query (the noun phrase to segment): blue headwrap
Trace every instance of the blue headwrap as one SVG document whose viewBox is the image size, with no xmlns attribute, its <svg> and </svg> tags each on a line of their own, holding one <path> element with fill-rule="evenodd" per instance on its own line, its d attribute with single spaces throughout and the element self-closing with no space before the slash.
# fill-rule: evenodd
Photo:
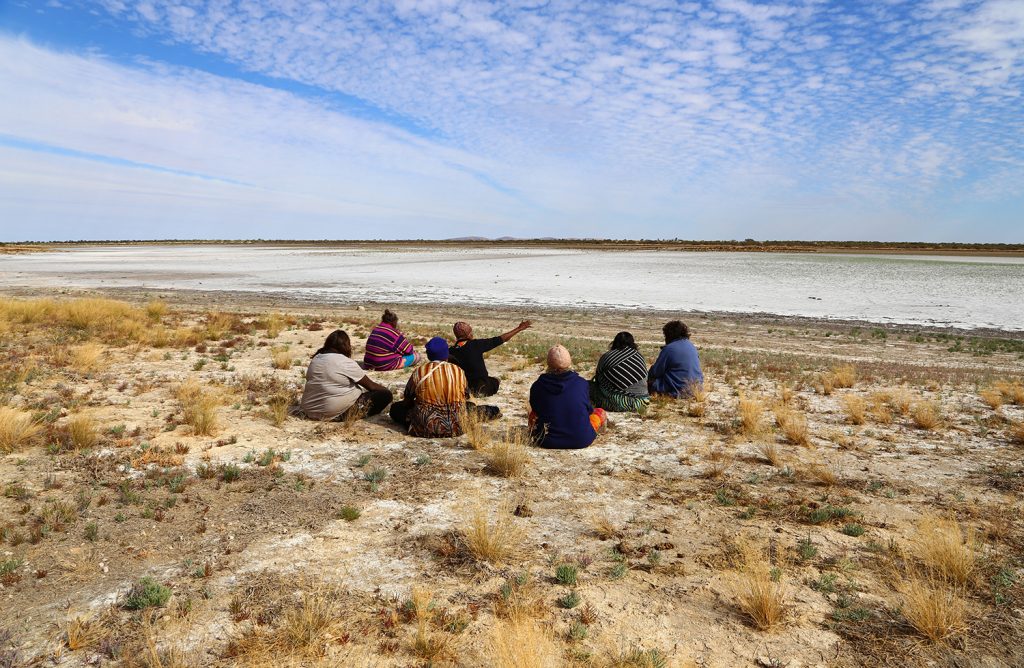
<svg viewBox="0 0 1024 668">
<path fill-rule="evenodd" d="M 428 359 L 431 361 L 444 361 L 448 359 L 449 355 L 449 347 L 447 341 L 441 337 L 434 337 L 427 342 L 425 347 Z"/>
</svg>

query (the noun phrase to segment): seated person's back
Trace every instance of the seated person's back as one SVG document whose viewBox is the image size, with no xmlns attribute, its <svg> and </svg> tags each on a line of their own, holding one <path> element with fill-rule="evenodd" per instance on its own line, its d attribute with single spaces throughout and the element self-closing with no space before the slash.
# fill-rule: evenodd
<svg viewBox="0 0 1024 668">
<path fill-rule="evenodd" d="M 364 415 L 376 415 L 392 400 L 391 391 L 371 380 L 366 373 L 351 357 L 351 343 L 347 333 L 342 330 L 334 330 L 326 339 L 324 344 L 314 355 L 307 368 L 305 385 L 300 402 L 300 407 L 307 418 L 318 420 L 333 420 L 339 418 L 349 411 L 358 409 Z"/>
<path fill-rule="evenodd" d="M 358 383 L 367 374 L 355 361 L 342 354 L 333 352 L 317 353 L 310 362 L 306 374 L 306 382 L 300 402 L 301 409 L 307 417 L 317 420 L 330 420 L 348 410 L 359 398 L 363 392 Z"/>
<path fill-rule="evenodd" d="M 368 369 L 382 371 L 394 370 L 413 365 L 419 361 L 412 344 L 398 329 L 398 320 L 397 316 L 387 308 L 380 323 L 374 327 L 366 341 L 363 364 Z"/>
<path fill-rule="evenodd" d="M 592 417 L 595 412 L 590 400 L 589 383 L 569 368 L 571 361 L 568 351 L 563 346 L 556 346 L 548 352 L 548 371 L 540 376 L 533 384 L 530 391 L 531 427 L 533 437 L 541 447 L 565 449 L 585 448 L 595 440 L 598 427 L 604 425 L 596 424 Z M 603 410 L 598 412 L 603 417 Z"/>
<path fill-rule="evenodd" d="M 675 396 L 689 396 L 691 385 L 703 383 L 703 376 L 697 350 L 689 338 L 689 329 L 679 321 L 671 321 L 664 326 L 663 331 L 666 343 L 649 372 L 649 388 L 651 392 Z"/>
<path fill-rule="evenodd" d="M 465 371 L 470 392 L 477 396 L 492 396 L 499 390 L 500 380 L 490 376 L 487 369 L 484 354 L 496 348 L 531 326 L 531 321 L 523 321 L 515 328 L 498 336 L 482 339 L 474 338 L 472 326 L 463 321 L 459 321 L 452 327 L 457 341 L 450 347 L 450 360 Z"/>
<path fill-rule="evenodd" d="M 414 370 L 406 386 L 403 400 L 392 405 L 391 418 L 408 428 L 408 433 L 413 436 L 433 438 L 445 438 L 461 436 L 463 432 L 462 420 L 467 410 L 467 386 L 465 374 L 459 367 L 448 362 L 448 345 L 443 339 L 436 337 L 427 342 L 428 363 Z"/>
</svg>

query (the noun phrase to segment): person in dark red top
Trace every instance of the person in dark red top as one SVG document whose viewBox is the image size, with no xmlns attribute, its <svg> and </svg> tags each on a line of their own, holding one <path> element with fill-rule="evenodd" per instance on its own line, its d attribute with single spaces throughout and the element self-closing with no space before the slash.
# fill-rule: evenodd
<svg viewBox="0 0 1024 668">
<path fill-rule="evenodd" d="M 516 335 L 532 326 L 531 320 L 524 320 L 515 328 L 499 336 L 485 339 L 474 339 L 472 327 L 468 323 L 461 321 L 454 324 L 453 331 L 457 341 L 450 348 L 450 361 L 462 368 L 466 375 L 470 392 L 475 396 L 482 397 L 491 396 L 497 393 L 500 383 L 499 379 L 489 376 L 483 355 L 508 341 Z"/>
</svg>

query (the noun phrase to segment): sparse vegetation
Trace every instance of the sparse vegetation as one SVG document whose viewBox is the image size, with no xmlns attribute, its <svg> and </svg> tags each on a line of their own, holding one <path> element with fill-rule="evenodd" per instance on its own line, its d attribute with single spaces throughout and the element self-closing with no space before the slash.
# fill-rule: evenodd
<svg viewBox="0 0 1024 668">
<path fill-rule="evenodd" d="M 900 590 L 902 601 L 902 612 L 908 623 L 923 636 L 932 642 L 944 641 L 966 630 L 968 613 L 968 605 L 961 593 L 944 582 L 913 574 L 901 581 Z"/>
<path fill-rule="evenodd" d="M 840 389 L 853 388 L 857 381 L 857 373 L 855 368 L 851 365 L 841 365 L 833 368 L 831 372 L 832 383 L 835 388 Z"/>
<path fill-rule="evenodd" d="M 763 421 L 764 408 L 762 402 L 758 399 L 748 397 L 741 393 L 737 408 L 737 412 L 741 433 L 748 437 L 755 437 L 760 436 L 763 432 Z"/>
<path fill-rule="evenodd" d="M 942 416 L 940 407 L 936 402 L 923 400 L 914 403 L 910 409 L 911 415 L 914 425 L 920 429 L 927 430 L 935 430 L 942 422 Z"/>
<path fill-rule="evenodd" d="M 161 584 L 152 577 L 146 576 L 134 584 L 126 596 L 122 606 L 129 610 L 141 610 L 152 607 L 162 607 L 168 602 L 172 593 L 171 589 Z"/>
<path fill-rule="evenodd" d="M 861 425 L 865 423 L 866 419 L 866 403 L 862 397 L 852 394 L 848 394 L 843 397 L 843 403 L 848 423 L 855 425 Z"/>
<path fill-rule="evenodd" d="M 27 446 L 31 444 L 42 428 L 41 424 L 34 420 L 28 412 L 5 406 L 0 406 L 0 455 L 9 453 Z"/>
<path fill-rule="evenodd" d="M 91 448 L 95 446 L 99 437 L 95 420 L 90 415 L 80 414 L 69 419 L 65 426 L 65 444 L 71 449 L 76 450 L 83 450 Z"/>
<path fill-rule="evenodd" d="M 807 419 L 803 413 L 785 404 L 779 404 L 774 409 L 774 415 L 779 428 L 788 442 L 795 445 L 806 446 L 810 444 L 810 438 Z M 769 458 L 773 465 L 778 465 Z"/>
<path fill-rule="evenodd" d="M 471 511 L 463 525 L 462 534 L 468 552 L 474 559 L 495 564 L 501 564 L 518 555 L 521 549 L 524 536 L 523 531 L 511 520 L 512 515 L 506 505 L 499 506 L 492 519 L 483 505 L 479 505 Z"/>
<path fill-rule="evenodd" d="M 488 469 L 501 476 L 508 478 L 517 477 L 523 474 L 530 459 L 527 443 L 527 435 L 523 429 L 513 428 L 507 428 L 501 438 L 492 441 L 483 451 Z"/>
<path fill-rule="evenodd" d="M 838 466 L 835 462 L 821 461 L 815 461 L 810 464 L 806 471 L 808 477 L 818 483 L 827 487 L 832 487 L 839 483 L 841 477 L 841 473 Z"/>
<path fill-rule="evenodd" d="M 271 363 L 273 368 L 278 369 L 289 369 L 292 365 L 294 358 L 287 348 L 283 347 L 278 347 L 271 350 Z"/>
<path fill-rule="evenodd" d="M 71 349 L 70 359 L 72 367 L 77 371 L 81 373 L 88 373 L 96 370 L 98 367 L 103 354 L 103 347 L 95 342 L 87 342 Z"/>
<path fill-rule="evenodd" d="M 784 464 L 784 458 L 781 450 L 775 442 L 763 442 L 758 445 L 758 451 L 761 455 L 768 463 L 777 468 L 781 468 Z"/>
<path fill-rule="evenodd" d="M 209 436 L 215 433 L 219 424 L 217 412 L 217 408 L 220 404 L 220 400 L 214 393 L 203 389 L 195 379 L 191 379 L 178 387 L 175 393 L 182 409 L 182 422 L 192 428 L 192 434 L 199 436 Z"/>
<path fill-rule="evenodd" d="M 967 584 L 977 568 L 979 552 L 976 534 L 972 529 L 964 530 L 955 519 L 927 515 L 920 520 L 911 544 L 911 551 L 931 576 L 962 586 Z"/>
<path fill-rule="evenodd" d="M 293 399 L 291 395 L 286 393 L 279 393 L 271 397 L 268 401 L 268 410 L 271 422 L 275 427 L 281 427 L 286 421 Z"/>
<path fill-rule="evenodd" d="M 357 519 L 361 516 L 361 512 L 358 508 L 348 505 L 344 505 L 339 512 L 340 519 L 351 522 Z"/>
<path fill-rule="evenodd" d="M 785 619 L 787 612 L 785 586 L 781 577 L 773 577 L 772 570 L 768 564 L 762 561 L 748 563 L 737 584 L 737 595 L 739 607 L 757 629 L 767 631 L 777 626 Z"/>
<path fill-rule="evenodd" d="M 487 655 L 488 665 L 498 668 L 558 668 L 563 665 L 561 655 L 555 642 L 544 628 L 536 621 L 528 617 L 517 616 L 507 619 L 499 620 L 495 626 L 489 642 Z"/>
<path fill-rule="evenodd" d="M 874 329 L 769 323 L 779 348 L 763 349 L 765 325 L 707 319 L 697 341 L 710 382 L 688 400 L 654 400 L 650 417 L 621 414 L 595 447 L 577 454 L 505 446 L 506 429 L 523 423 L 523 395 L 555 333 L 538 329 L 494 351 L 488 362 L 504 385 L 495 402 L 507 417 L 466 429 L 471 453 L 438 439 L 408 439 L 384 419 L 322 423 L 287 418 L 302 370 L 271 371 L 267 359 L 276 345 L 303 361 L 338 320 L 358 349 L 375 319 L 345 306 L 315 315 L 279 316 L 277 333 L 260 314 L 152 311 L 143 302 L 133 310 L 141 328 L 24 324 L 0 314 L 0 506 L 0 587 L 11 606 L 42 620 L 58 595 L 69 616 L 37 632 L 25 627 L 22 663 L 97 661 L 128 666 L 245 665 L 345 665 L 646 666 L 685 665 L 683 644 L 660 651 L 626 625 L 648 625 L 669 604 L 689 619 L 740 618 L 754 628 L 701 652 L 708 664 L 815 662 L 830 651 L 819 639 L 839 635 L 846 659 L 915 656 L 963 663 L 977 650 L 1009 666 L 1024 636 L 1010 621 L 1021 600 L 1016 553 L 1022 539 L 1015 501 L 1024 487 L 1017 443 L 1024 445 L 1024 415 L 1015 403 L 1019 364 L 1014 352 L 973 363 L 970 351 L 947 351 L 956 338 L 889 328 L 884 352 Z M 149 566 L 167 597 L 131 610 L 125 588 Z M 229 636 L 193 653 L 190 628 L 227 611 Z M 186 404 L 210 396 L 217 436 L 206 438 L 191 426 Z M 402 327 L 417 346 L 442 328 L 410 306 Z M 572 336 L 583 375 L 608 344 L 602 329 L 592 339 Z M 346 561 L 329 587 L 315 580 L 329 545 L 338 545 Z M 913 412 L 923 400 L 942 407 L 944 429 L 918 430 Z M 115 587 L 120 604 L 87 619 L 73 612 Z M 92 419 L 93 445 L 74 446 L 69 427 L 81 415 Z M 858 359 L 852 388 L 836 378 L 835 359 Z M 851 398 L 863 402 L 863 425 L 847 425 Z M 679 598 L 681 589 L 696 583 L 716 595 Z M 95 366 L 76 362 L 78 349 L 101 351 Z M 472 314 L 482 336 L 504 325 Z M 452 513 L 467 496 L 481 500 L 465 517 Z M 745 422 L 738 401 L 760 403 L 755 418 Z M 379 378 L 399 392 L 406 371 Z M 15 418 L 31 433 L 5 440 Z M 912 524 L 934 508 L 947 515 Z M 646 356 L 656 348 L 647 336 L 640 343 Z M 391 599 L 414 576 L 415 588 Z M 0 629 L 0 666 L 8 643 Z"/>
</svg>

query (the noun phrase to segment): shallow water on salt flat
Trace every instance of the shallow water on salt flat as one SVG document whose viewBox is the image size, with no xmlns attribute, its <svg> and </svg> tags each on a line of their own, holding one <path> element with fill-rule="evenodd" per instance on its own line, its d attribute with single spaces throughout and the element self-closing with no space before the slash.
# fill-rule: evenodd
<svg viewBox="0 0 1024 668">
<path fill-rule="evenodd" d="M 0 256 L 0 289 L 16 287 L 129 288 L 221 290 L 280 293 L 313 301 L 358 302 L 363 300 L 423 303 L 469 303 L 483 305 L 601 307 L 772 314 L 901 323 L 1024 330 L 1024 258 L 654 251 L 605 251 L 520 248 L 487 249 L 377 248 L 201 246 L 86 247 L 65 251 Z"/>
</svg>

